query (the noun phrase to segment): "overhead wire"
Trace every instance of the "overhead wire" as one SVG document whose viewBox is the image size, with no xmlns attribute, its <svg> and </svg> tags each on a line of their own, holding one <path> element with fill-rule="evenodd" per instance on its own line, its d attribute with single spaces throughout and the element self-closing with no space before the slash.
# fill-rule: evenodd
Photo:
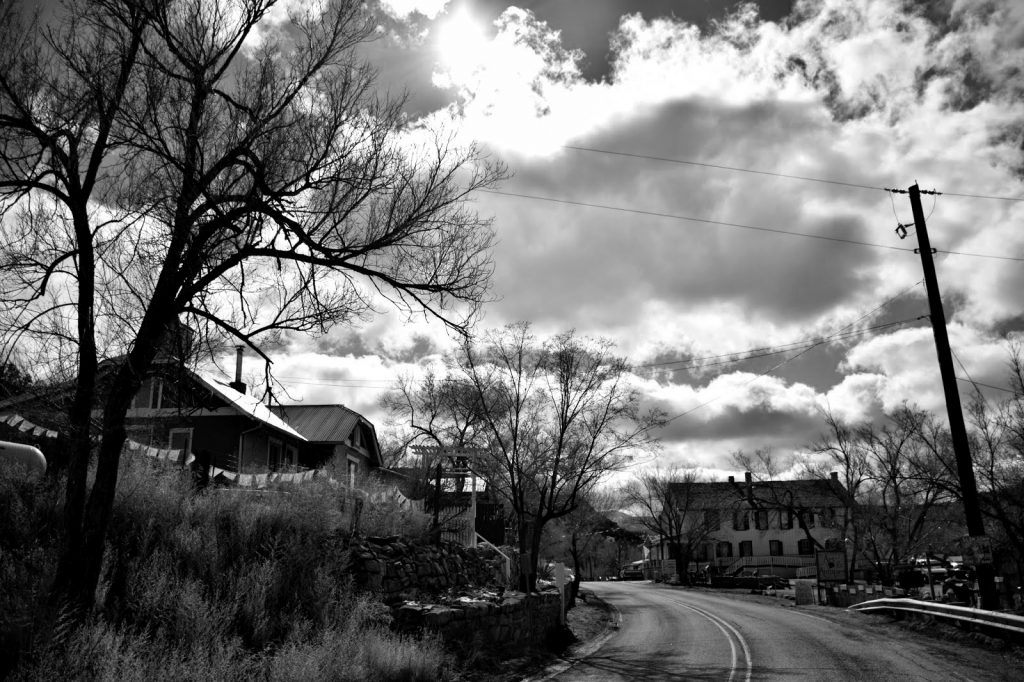
<svg viewBox="0 0 1024 682">
<path fill-rule="evenodd" d="M 791 344 L 787 347 L 760 353 L 753 353 L 739 357 L 711 362 L 702 362 L 698 359 L 694 360 L 691 364 L 678 367 L 668 367 L 666 362 L 649 365 L 643 365 L 637 367 L 663 367 L 664 371 L 673 372 L 707 368 L 734 364 L 809 348 L 826 343 L 853 338 L 891 327 L 903 325 L 921 318 L 917 317 L 878 325 L 855 331 L 837 333 L 827 336 L 818 337 L 798 344 Z"/>
<path fill-rule="evenodd" d="M 904 252 L 916 253 L 916 249 L 877 243 L 767 227 L 669 213 L 644 210 L 522 193 L 483 189 L 478 191 L 482 193 L 598 209 L 686 221 L 712 225 L 814 239 L 839 243 Z M 1024 262 L 1024 257 L 1005 256 L 948 250 L 936 249 L 935 253 L 1020 262 Z"/>
<path fill-rule="evenodd" d="M 785 365 L 797 359 L 807 353 L 814 348 L 829 343 L 825 340 L 812 345 L 793 356 L 784 360 L 770 368 L 756 375 L 748 381 L 744 382 L 741 386 L 747 386 L 761 378 L 770 374 Z M 725 397 L 724 394 L 714 397 L 700 404 L 681 413 L 675 415 L 664 421 L 664 426 L 682 417 L 690 414 Z M 922 319 L 928 316 L 924 315 L 914 319 Z M 905 324 L 909 321 L 904 321 L 899 324 Z"/>
<path fill-rule="evenodd" d="M 723 221 L 669 213 L 651 211 L 563 199 L 523 193 L 509 192 L 497 190 L 479 190 L 480 192 L 503 196 L 522 198 L 540 201 L 599 209 L 687 221 L 720 226 L 815 239 L 861 246 L 913 253 L 914 249 L 889 245 L 795 231 Z"/>
<path fill-rule="evenodd" d="M 741 386 L 746 386 L 763 377 L 775 371 L 781 367 L 795 360 L 815 348 L 828 342 L 827 340 L 821 340 L 789 358 L 758 374 Z M 922 283 L 921 280 L 885 301 L 852 322 L 839 329 L 836 333 L 843 332 L 880 309 L 888 305 Z M 725 394 L 714 397 L 696 406 L 667 419 L 664 423 L 666 425 L 682 417 L 686 416 L 723 398 Z M 910 320 L 905 320 L 889 326 L 901 325 L 914 321 L 927 318 L 929 315 L 922 315 Z"/>
<path fill-rule="evenodd" d="M 576 145 L 562 145 L 565 149 L 616 156 L 709 168 L 820 183 L 871 190 L 890 191 L 885 187 L 838 180 L 752 169 L 705 162 L 616 151 Z M 1024 195 L 1016 197 L 957 192 L 941 192 L 941 194 L 959 197 L 1006 201 L 1024 201 Z"/>
<path fill-rule="evenodd" d="M 730 353 L 679 360 L 636 365 L 641 368 L 666 366 L 682 362 L 697 363 L 707 360 L 716 360 L 720 358 L 729 358 L 739 355 L 757 353 L 768 350 L 764 355 L 772 355 L 797 349 L 805 345 L 814 343 L 825 337 L 815 336 L 802 339 L 784 344 L 779 344 L 775 346 L 764 346 Z M 836 338 L 847 335 L 846 330 L 905 295 L 924 282 L 923 278 L 890 297 L 839 330 L 827 336 Z M 895 325 L 900 323 L 888 323 L 869 329 L 873 330 Z M 865 332 L 854 332 L 849 335 Z"/>
<path fill-rule="evenodd" d="M 676 164 L 724 170 L 791 179 L 864 189 L 885 191 L 883 187 L 835 180 L 767 171 L 695 161 L 615 151 L 572 145 L 562 145 L 566 149 L 617 156 L 657 161 Z"/>
</svg>

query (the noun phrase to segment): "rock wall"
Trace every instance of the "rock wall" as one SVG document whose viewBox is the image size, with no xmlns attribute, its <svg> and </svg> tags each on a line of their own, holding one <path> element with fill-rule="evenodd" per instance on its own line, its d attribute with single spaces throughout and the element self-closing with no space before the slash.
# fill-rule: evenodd
<svg viewBox="0 0 1024 682">
<path fill-rule="evenodd" d="M 527 646 L 540 646 L 554 642 L 559 637 L 561 600 L 557 591 L 549 591 L 527 594 L 516 592 L 506 593 L 497 601 L 467 599 L 457 603 L 425 605 L 416 603 L 405 603 L 391 609 L 396 629 L 405 632 L 432 632 L 437 634 L 451 647 L 464 653 L 480 648 L 497 649 L 508 651 Z"/>
<path fill-rule="evenodd" d="M 507 650 L 550 643 L 560 632 L 561 597 L 555 589 L 529 594 L 506 591 L 505 558 L 490 547 L 467 548 L 453 543 L 421 544 L 392 537 L 359 539 L 349 546 L 349 571 L 358 586 L 381 594 L 382 601 L 390 605 L 395 629 L 405 632 L 432 632 L 440 636 L 449 647 L 468 654 L 478 647 Z"/>
<path fill-rule="evenodd" d="M 398 538 L 375 538 L 371 537 L 353 543 L 350 547 L 350 572 L 359 586 L 382 594 L 383 601 L 390 604 L 418 592 L 439 593 L 453 588 L 469 586 L 484 587 L 505 587 L 504 569 L 505 559 L 490 547 L 467 548 L 453 543 L 442 542 L 438 545 L 412 543 Z"/>
</svg>

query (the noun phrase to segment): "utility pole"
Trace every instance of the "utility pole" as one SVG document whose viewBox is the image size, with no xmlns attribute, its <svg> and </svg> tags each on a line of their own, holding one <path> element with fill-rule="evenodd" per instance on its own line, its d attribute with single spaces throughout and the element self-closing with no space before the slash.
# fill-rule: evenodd
<svg viewBox="0 0 1024 682">
<path fill-rule="evenodd" d="M 921 191 L 916 183 L 908 189 L 915 224 L 927 293 L 931 320 L 947 409 L 948 418 L 968 531 L 970 538 L 985 538 L 985 531 L 967 433 L 961 405 L 948 337 L 945 317 L 932 256 L 934 252 L 930 244 L 920 198 Z M 981 606 L 988 609 L 998 608 L 998 596 L 996 592 L 992 563 L 979 562 L 975 568 L 980 590 Z"/>
</svg>

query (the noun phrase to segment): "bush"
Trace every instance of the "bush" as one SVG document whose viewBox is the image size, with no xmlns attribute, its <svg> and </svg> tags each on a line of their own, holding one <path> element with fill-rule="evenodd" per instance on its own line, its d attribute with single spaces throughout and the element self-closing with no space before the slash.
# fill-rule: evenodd
<svg viewBox="0 0 1024 682">
<path fill-rule="evenodd" d="M 188 473 L 139 458 L 126 458 L 119 482 L 96 610 L 85 623 L 70 627 L 68 619 L 33 623 L 34 637 L 21 639 L 22 661 L 11 677 L 17 680 L 83 679 L 110 680 L 283 680 L 442 679 L 446 674 L 446 655 L 437 640 L 408 638 L 389 631 L 390 611 L 353 590 L 345 570 L 352 504 L 342 510 L 337 489 L 316 482 L 285 491 L 210 490 L 195 494 Z M 60 490 L 39 485 L 29 486 L 0 479 L 0 511 L 15 522 L 2 528 L 0 613 L 27 615 L 40 611 L 53 570 L 58 544 Z"/>
</svg>

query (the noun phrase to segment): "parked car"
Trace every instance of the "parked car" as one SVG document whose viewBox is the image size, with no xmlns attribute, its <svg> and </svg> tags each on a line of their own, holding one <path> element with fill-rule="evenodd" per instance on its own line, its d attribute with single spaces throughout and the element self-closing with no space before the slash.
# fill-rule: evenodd
<svg viewBox="0 0 1024 682">
<path fill-rule="evenodd" d="M 620 571 L 619 576 L 620 580 L 644 580 L 644 574 L 641 566 L 643 562 L 636 562 L 636 563 L 623 566 Z"/>
</svg>

